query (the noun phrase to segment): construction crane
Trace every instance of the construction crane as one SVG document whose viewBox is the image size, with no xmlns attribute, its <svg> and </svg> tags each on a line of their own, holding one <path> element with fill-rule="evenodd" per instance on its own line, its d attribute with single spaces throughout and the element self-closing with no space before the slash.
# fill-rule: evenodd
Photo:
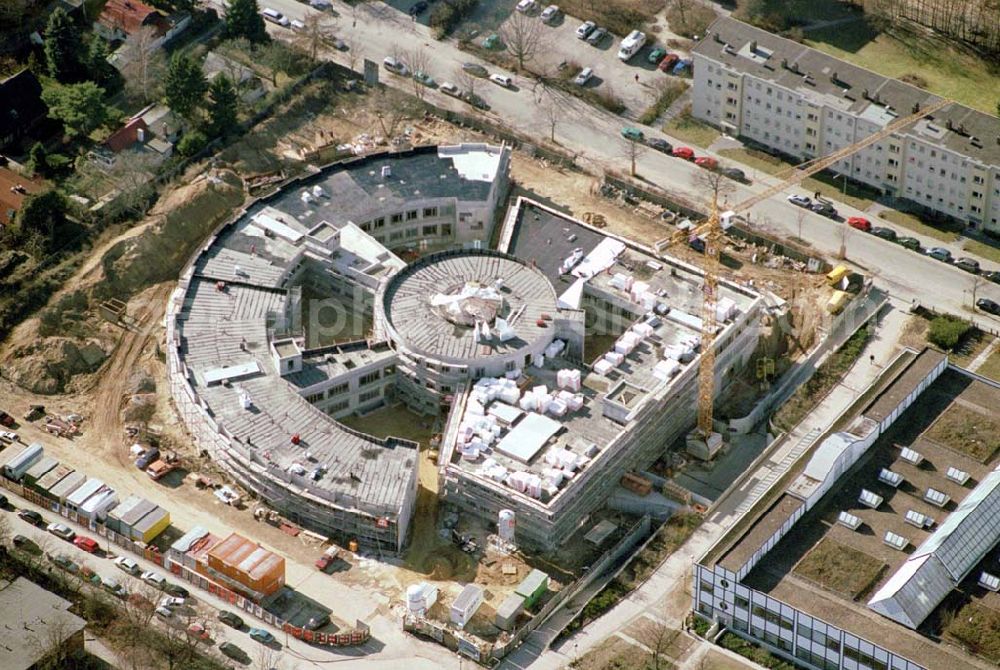
<svg viewBox="0 0 1000 670">
<path fill-rule="evenodd" d="M 699 237 L 704 241 L 705 268 L 704 275 L 702 319 L 702 351 L 699 372 L 698 413 L 697 431 L 707 446 L 713 432 L 713 416 L 715 368 L 714 338 L 717 330 L 717 301 L 719 252 L 724 230 L 721 224 L 716 192 L 713 196 L 708 220 L 697 228 L 677 232 L 655 243 L 655 249 L 659 253 L 676 243 Z M 912 114 L 894 121 L 872 135 L 828 155 L 812 159 L 783 171 L 774 176 L 779 180 L 764 190 L 732 207 L 725 214 L 728 222 L 737 215 L 865 148 L 872 145 L 948 105 L 952 101 L 941 98 L 924 107 L 915 106 Z"/>
</svg>

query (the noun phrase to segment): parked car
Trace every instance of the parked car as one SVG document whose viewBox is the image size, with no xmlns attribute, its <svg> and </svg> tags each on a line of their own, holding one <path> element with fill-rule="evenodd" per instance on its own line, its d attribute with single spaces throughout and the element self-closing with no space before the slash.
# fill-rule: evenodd
<svg viewBox="0 0 1000 670">
<path fill-rule="evenodd" d="M 145 451 L 142 455 L 137 458 L 135 462 L 137 468 L 141 470 L 145 470 L 155 461 L 159 459 L 160 453 L 158 449 L 153 446 Z"/>
<path fill-rule="evenodd" d="M 41 514 L 33 510 L 27 509 L 19 509 L 16 513 L 21 519 L 36 526 L 40 526 L 44 524 L 44 519 Z"/>
<path fill-rule="evenodd" d="M 866 232 L 872 232 L 872 226 L 869 220 L 863 217 L 849 217 L 846 222 L 848 226 Z"/>
<path fill-rule="evenodd" d="M 416 70 L 413 75 L 414 80 L 423 85 L 429 87 L 433 88 L 436 84 L 435 80 L 429 75 L 421 70 Z"/>
<path fill-rule="evenodd" d="M 160 606 L 155 608 L 154 613 L 162 619 L 168 620 L 172 619 L 173 615 L 173 611 L 166 607 Z"/>
<path fill-rule="evenodd" d="M 930 256 L 930 257 L 943 262 L 951 262 L 951 252 L 945 248 L 937 247 L 933 247 L 926 252 L 926 255 Z"/>
<path fill-rule="evenodd" d="M 219 651 L 231 659 L 241 662 L 248 662 L 250 658 L 244 650 L 230 642 L 223 642 L 219 647 Z"/>
<path fill-rule="evenodd" d="M 109 577 L 104 577 L 101 581 L 101 585 L 104 590 L 119 598 L 125 599 L 128 595 L 126 590 L 122 584 L 113 578 Z"/>
<path fill-rule="evenodd" d="M 870 232 L 876 236 L 889 241 L 896 241 L 897 237 L 897 233 L 893 229 L 886 227 L 873 227 Z"/>
<path fill-rule="evenodd" d="M 477 63 L 467 62 L 462 65 L 462 70 L 477 77 L 486 78 L 489 74 L 485 67 Z"/>
<path fill-rule="evenodd" d="M 12 443 L 21 441 L 17 433 L 10 431 L 0 431 L 0 440 L 6 441 Z"/>
<path fill-rule="evenodd" d="M 501 74 L 497 73 L 489 74 L 489 80 L 494 83 L 504 88 L 509 89 L 513 87 L 513 82 L 512 78 L 506 75 Z"/>
<path fill-rule="evenodd" d="M 672 150 L 671 155 L 675 157 L 681 158 L 687 160 L 692 160 L 696 157 L 693 149 L 685 146 L 676 147 Z"/>
<path fill-rule="evenodd" d="M 166 583 L 166 579 L 161 575 L 152 571 L 146 571 L 141 574 L 140 578 L 141 580 L 158 588 L 162 589 Z"/>
<path fill-rule="evenodd" d="M 0 410 L 0 425 L 7 427 L 14 427 L 15 423 L 14 417 L 5 411 Z"/>
<path fill-rule="evenodd" d="M 836 218 L 838 214 L 837 210 L 829 202 L 823 201 L 815 201 L 809 208 L 811 211 L 829 218 Z"/>
<path fill-rule="evenodd" d="M 990 299 L 982 298 L 977 300 L 976 305 L 979 309 L 990 314 L 1000 316 L 1000 304 Z"/>
<path fill-rule="evenodd" d="M 23 418 L 28 421 L 34 421 L 45 415 L 45 406 L 38 404 L 32 404 L 29 409 L 24 415 Z"/>
<path fill-rule="evenodd" d="M 46 527 L 46 531 L 62 539 L 69 541 L 73 541 L 75 537 L 75 532 L 67 526 L 61 523 L 53 522 Z"/>
<path fill-rule="evenodd" d="M 606 28 L 600 27 L 596 27 L 585 40 L 592 46 L 599 46 L 609 34 Z"/>
<path fill-rule="evenodd" d="M 596 28 L 596 24 L 592 21 L 586 21 L 577 28 L 575 32 L 577 38 L 582 40 L 587 38 Z"/>
<path fill-rule="evenodd" d="M 540 17 L 543 23 L 550 24 L 554 23 L 558 19 L 561 14 L 560 8 L 556 5 L 548 5 L 541 13 Z"/>
<path fill-rule="evenodd" d="M 642 142 L 645 134 L 640 130 L 636 128 L 627 126 L 622 128 L 620 132 L 622 137 L 633 142 Z"/>
<path fill-rule="evenodd" d="M 178 597 L 169 596 L 162 598 L 159 604 L 160 607 L 165 607 L 172 610 L 184 606 L 186 601 L 184 597 Z"/>
<path fill-rule="evenodd" d="M 658 138 L 648 138 L 645 143 L 653 149 L 667 154 L 671 153 L 673 148 L 671 144 L 665 140 Z"/>
<path fill-rule="evenodd" d="M 99 544 L 91 538 L 83 536 L 78 536 L 73 539 L 73 544 L 85 552 L 94 553 L 99 549 Z"/>
<path fill-rule="evenodd" d="M 449 82 L 445 82 L 440 85 L 439 90 L 443 93 L 450 96 L 455 97 L 461 97 L 459 88 L 455 85 Z"/>
<path fill-rule="evenodd" d="M 650 53 L 647 58 L 648 62 L 652 64 L 657 64 L 667 55 L 667 51 L 663 47 L 658 47 L 653 49 Z"/>
<path fill-rule="evenodd" d="M 694 160 L 695 164 L 706 169 L 713 170 L 717 168 L 718 164 L 717 159 L 710 157 L 699 157 Z"/>
<path fill-rule="evenodd" d="M 674 53 L 667 54 L 659 63 L 658 69 L 665 73 L 669 73 L 680 59 L 678 55 Z"/>
<path fill-rule="evenodd" d="M 919 251 L 921 247 L 920 241 L 916 238 L 907 236 L 905 237 L 897 237 L 895 241 L 898 244 L 912 250 Z"/>
<path fill-rule="evenodd" d="M 184 599 L 190 597 L 189 591 L 183 587 L 172 583 L 167 583 L 162 590 L 170 595 Z"/>
<path fill-rule="evenodd" d="M 263 644 L 272 644 L 275 640 L 274 636 L 269 632 L 263 629 L 257 628 L 252 628 L 247 632 L 250 638 Z"/>
<path fill-rule="evenodd" d="M 135 575 L 140 573 L 140 566 L 132 559 L 124 556 L 120 556 L 114 559 L 113 564 L 120 569 L 129 574 Z"/>
<path fill-rule="evenodd" d="M 794 205 L 805 208 L 810 208 L 812 204 L 811 198 L 805 196 L 795 195 L 791 195 L 787 197 L 788 202 Z"/>
<path fill-rule="evenodd" d="M 407 76 L 409 73 L 408 67 L 402 61 L 391 56 L 388 56 L 383 59 L 383 66 L 389 71 L 401 76 Z"/>
<path fill-rule="evenodd" d="M 985 279 L 994 283 L 1000 284 L 1000 272 L 994 271 L 988 271 L 981 274 Z"/>
<path fill-rule="evenodd" d="M 574 84 L 579 86 L 583 86 L 587 84 L 592 78 L 594 74 L 594 70 L 589 67 L 585 67 L 578 73 L 574 79 Z"/>
<path fill-rule="evenodd" d="M 728 167 L 730 168 L 722 168 L 720 171 L 723 175 L 733 180 L 745 183 L 750 183 L 742 169 Z"/>
<path fill-rule="evenodd" d="M 60 554 L 56 555 L 50 554 L 46 554 L 47 558 L 58 567 L 69 572 L 74 574 L 79 571 L 79 566 L 66 556 Z"/>
<path fill-rule="evenodd" d="M 206 641 L 210 639 L 210 634 L 207 628 L 202 624 L 198 622 L 194 622 L 187 627 L 186 631 L 189 636 L 199 640 Z"/>
<path fill-rule="evenodd" d="M 955 266 L 967 272 L 974 274 L 978 274 L 980 270 L 980 263 L 974 259 L 966 257 L 961 257 L 954 261 Z"/>
<path fill-rule="evenodd" d="M 421 14 L 427 10 L 429 5 L 425 0 L 420 0 L 410 7 L 409 12 L 410 15 L 415 17 Z"/>
<path fill-rule="evenodd" d="M 238 630 L 243 628 L 244 622 L 241 617 L 232 612 L 225 610 L 219 610 L 218 619 L 223 623 L 233 628 Z"/>
<path fill-rule="evenodd" d="M 290 27 L 290 20 L 280 12 L 271 8 L 264 8 L 260 13 L 264 19 L 271 22 L 284 27 Z"/>
<path fill-rule="evenodd" d="M 0 508 L 7 508 L 9 504 L 9 502 L 6 496 L 1 494 L 0 495 Z"/>
<path fill-rule="evenodd" d="M 289 26 L 293 30 L 300 31 L 304 31 L 306 27 L 305 23 L 296 19 L 292 19 Z"/>
<path fill-rule="evenodd" d="M 482 110 L 489 110 L 490 106 L 486 101 L 486 100 L 477 94 L 471 92 L 467 92 L 461 97 L 469 104 L 475 108 Z"/>
<path fill-rule="evenodd" d="M 516 11 L 522 13 L 527 14 L 535 10 L 536 6 L 535 0 L 520 0 L 516 6 Z"/>
</svg>

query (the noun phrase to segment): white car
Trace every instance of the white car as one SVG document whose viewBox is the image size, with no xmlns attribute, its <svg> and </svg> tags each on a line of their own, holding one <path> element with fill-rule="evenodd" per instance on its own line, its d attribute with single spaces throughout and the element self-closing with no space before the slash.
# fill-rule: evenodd
<svg viewBox="0 0 1000 670">
<path fill-rule="evenodd" d="M 583 86 L 587 84 L 589 80 L 593 77 L 594 73 L 593 68 L 587 67 L 582 69 L 574 79 L 574 84 L 579 86 Z"/>
<path fill-rule="evenodd" d="M 536 6 L 535 0 L 521 0 L 516 4 L 516 9 L 518 12 L 527 14 L 534 10 Z"/>
<path fill-rule="evenodd" d="M 294 19 L 290 21 L 290 28 L 294 30 L 300 31 L 305 30 L 306 26 L 301 20 Z"/>
<path fill-rule="evenodd" d="M 165 607 L 160 606 L 155 609 L 155 614 L 163 619 L 171 619 L 173 616 L 173 611 Z"/>
<path fill-rule="evenodd" d="M 592 21 L 586 21 L 577 28 L 575 32 L 577 38 L 582 40 L 587 38 L 596 28 L 596 24 Z"/>
<path fill-rule="evenodd" d="M 543 23 L 549 24 L 555 21 L 560 15 L 561 11 L 558 5 L 548 5 L 541 13 L 540 17 Z"/>
<path fill-rule="evenodd" d="M 810 208 L 812 204 L 812 200 L 808 197 L 799 195 L 791 195 L 787 197 L 788 202 L 794 205 L 805 208 Z"/>
<path fill-rule="evenodd" d="M 171 609 L 175 609 L 184 606 L 185 602 L 185 598 L 181 597 L 177 597 L 167 596 L 160 601 L 159 606 Z"/>
<path fill-rule="evenodd" d="M 157 573 L 152 571 L 146 571 L 141 574 L 140 579 L 158 588 L 162 589 L 167 583 L 165 578 Z"/>
<path fill-rule="evenodd" d="M 407 76 L 409 73 L 408 67 L 402 61 L 391 56 L 389 56 L 383 59 L 383 66 L 389 71 L 402 76 Z"/>
<path fill-rule="evenodd" d="M 509 89 L 513 87 L 513 81 L 511 77 L 504 75 L 495 73 L 489 75 L 489 80 L 498 85 L 505 88 Z"/>
<path fill-rule="evenodd" d="M 19 442 L 19 434 L 9 431 L 0 431 L 0 439 L 11 442 Z"/>
<path fill-rule="evenodd" d="M 271 8 L 265 8 L 260 12 L 262 17 L 266 20 L 281 26 L 284 27 L 290 27 L 290 20 L 280 12 Z"/>
<path fill-rule="evenodd" d="M 460 97 L 461 95 L 459 88 L 455 85 L 449 82 L 445 82 L 440 85 L 439 90 L 443 93 L 450 96 L 455 97 Z"/>
<path fill-rule="evenodd" d="M 140 573 L 140 566 L 132 559 L 124 556 L 120 556 L 113 561 L 115 566 L 127 573 L 134 575 Z"/>
</svg>

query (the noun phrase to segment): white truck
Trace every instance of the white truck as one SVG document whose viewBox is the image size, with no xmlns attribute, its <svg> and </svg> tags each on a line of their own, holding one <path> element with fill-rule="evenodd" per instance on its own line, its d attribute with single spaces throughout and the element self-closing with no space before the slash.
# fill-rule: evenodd
<svg viewBox="0 0 1000 670">
<path fill-rule="evenodd" d="M 645 34 L 638 30 L 634 30 L 622 40 L 618 53 L 618 58 L 623 61 L 628 61 L 643 47 L 647 39 Z"/>
</svg>

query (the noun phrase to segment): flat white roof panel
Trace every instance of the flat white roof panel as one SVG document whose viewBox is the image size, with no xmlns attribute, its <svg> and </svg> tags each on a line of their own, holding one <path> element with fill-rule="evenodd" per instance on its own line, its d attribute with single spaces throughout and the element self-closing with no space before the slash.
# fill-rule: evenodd
<svg viewBox="0 0 1000 670">
<path fill-rule="evenodd" d="M 206 384 L 218 383 L 227 380 L 246 376 L 260 372 L 259 364 L 255 361 L 249 361 L 249 362 L 212 369 L 205 371 L 204 375 Z"/>
<path fill-rule="evenodd" d="M 560 430 L 562 426 L 559 422 L 534 412 L 530 412 L 497 444 L 497 450 L 514 459 L 523 463 L 528 463 L 538 453 L 548 440 Z"/>
<path fill-rule="evenodd" d="M 272 215 L 265 212 L 259 212 L 251 218 L 255 224 L 293 243 L 298 243 L 304 235 L 282 222 Z"/>
</svg>

